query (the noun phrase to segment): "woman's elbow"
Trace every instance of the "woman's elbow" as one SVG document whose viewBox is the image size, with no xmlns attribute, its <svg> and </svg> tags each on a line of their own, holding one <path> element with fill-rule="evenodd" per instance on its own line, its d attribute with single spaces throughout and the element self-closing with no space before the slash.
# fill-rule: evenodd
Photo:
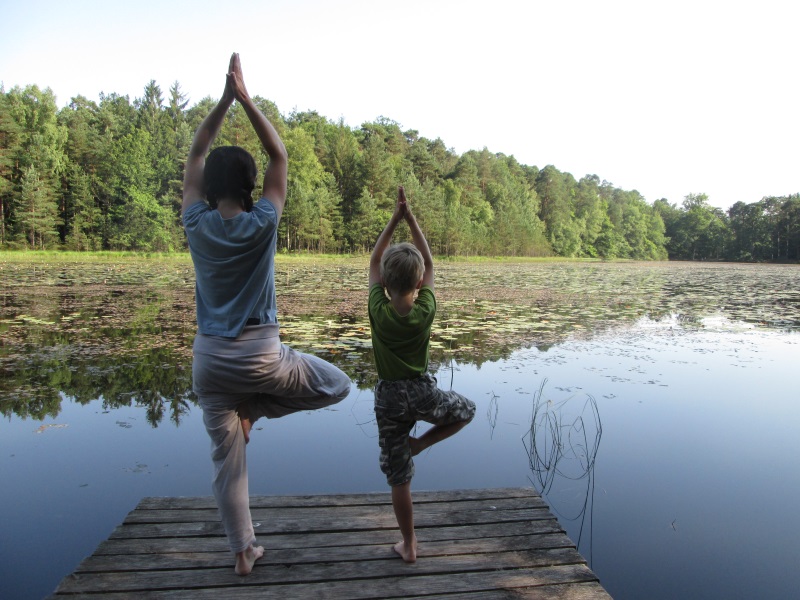
<svg viewBox="0 0 800 600">
<path fill-rule="evenodd" d="M 288 164 L 288 153 L 285 146 L 282 142 L 279 142 L 273 150 L 269 152 L 270 160 L 275 161 L 282 162 Z"/>
</svg>

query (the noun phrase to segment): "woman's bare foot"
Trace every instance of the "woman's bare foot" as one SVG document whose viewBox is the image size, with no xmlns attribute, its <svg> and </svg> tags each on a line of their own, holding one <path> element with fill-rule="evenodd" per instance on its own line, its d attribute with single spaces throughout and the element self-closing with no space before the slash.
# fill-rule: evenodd
<svg viewBox="0 0 800 600">
<path fill-rule="evenodd" d="M 236 554 L 236 560 L 235 571 L 237 575 L 245 576 L 250 574 L 256 561 L 264 555 L 264 548 L 261 546 L 253 546 L 252 544 L 244 551 Z"/>
<path fill-rule="evenodd" d="M 416 560 L 417 546 L 416 537 L 408 548 L 407 544 L 402 540 L 393 546 L 393 550 L 407 563 L 414 563 Z"/>
<path fill-rule="evenodd" d="M 246 444 L 250 442 L 250 434 L 252 427 L 252 423 L 248 409 L 246 403 L 242 403 L 237 407 L 237 411 L 240 421 Z"/>
</svg>

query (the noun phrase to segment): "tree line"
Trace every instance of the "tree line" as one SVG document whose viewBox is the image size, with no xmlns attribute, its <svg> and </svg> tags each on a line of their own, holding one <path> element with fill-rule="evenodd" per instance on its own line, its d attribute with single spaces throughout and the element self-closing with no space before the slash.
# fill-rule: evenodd
<svg viewBox="0 0 800 600">
<path fill-rule="evenodd" d="M 727 213 L 709 206 L 705 195 L 689 195 L 680 208 L 662 199 L 650 204 L 636 191 L 625 191 L 591 174 L 578 180 L 550 164 L 541 168 L 521 164 L 513 157 L 483 149 L 457 154 L 440 139 L 430 140 L 383 116 L 354 128 L 307 110 L 282 116 L 275 104 L 258 96 L 255 101 L 279 131 L 290 156 L 287 204 L 278 233 L 281 251 L 356 252 L 369 250 L 392 211 L 398 185 L 404 185 L 435 254 L 623 258 L 647 260 L 683 259 L 797 260 L 800 247 L 800 201 L 798 195 L 733 206 Z M 165 95 L 155 81 L 148 82 L 140 98 L 101 93 L 98 103 L 79 95 L 59 110 L 52 90 L 31 86 L 0 90 L 0 248 L 95 250 L 172 251 L 186 248 L 179 215 L 184 162 L 194 131 L 217 101 L 207 97 L 192 106 L 176 81 Z M 231 108 L 215 144 L 242 146 L 255 156 L 262 173 L 268 160 L 239 105 Z"/>
<path fill-rule="evenodd" d="M 800 261 L 800 193 L 781 197 L 766 197 L 754 203 L 737 202 L 726 211 L 710 206 L 706 194 L 690 194 L 684 200 L 680 208 L 662 199 L 655 202 L 654 207 L 660 213 L 666 228 L 667 248 L 670 258 L 689 260 L 724 260 L 748 262 L 755 261 Z"/>
</svg>

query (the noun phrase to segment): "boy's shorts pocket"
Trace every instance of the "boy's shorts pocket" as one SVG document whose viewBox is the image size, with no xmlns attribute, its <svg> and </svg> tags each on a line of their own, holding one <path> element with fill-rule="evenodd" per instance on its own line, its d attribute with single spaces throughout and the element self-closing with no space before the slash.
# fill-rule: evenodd
<svg viewBox="0 0 800 600">
<path fill-rule="evenodd" d="M 374 409 L 377 419 L 384 419 L 394 421 L 402 420 L 407 411 L 404 406 L 385 402 L 381 402 L 376 399 L 374 406 Z"/>
</svg>

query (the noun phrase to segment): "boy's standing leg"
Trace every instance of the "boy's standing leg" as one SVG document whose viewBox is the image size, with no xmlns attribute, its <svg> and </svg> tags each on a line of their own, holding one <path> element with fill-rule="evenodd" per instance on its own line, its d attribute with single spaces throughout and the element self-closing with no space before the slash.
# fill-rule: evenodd
<svg viewBox="0 0 800 600">
<path fill-rule="evenodd" d="M 391 382 L 379 380 L 375 390 L 375 412 L 378 429 L 379 444 L 381 449 L 380 464 L 382 472 L 386 475 L 391 491 L 392 504 L 397 522 L 403 539 L 395 544 L 393 549 L 405 561 L 411 563 L 416 562 L 417 542 L 414 530 L 413 507 L 410 487 L 414 471 L 409 435 L 414 425 L 413 417 L 408 413 L 403 391 L 406 387 L 403 381 Z"/>
<path fill-rule="evenodd" d="M 417 548 L 417 540 L 414 529 L 413 504 L 411 493 L 411 479 L 404 483 L 391 486 L 392 505 L 403 539 L 395 544 L 393 548 L 396 553 L 402 557 L 405 562 L 412 563 L 416 562 Z M 467 419 L 443 425 L 435 425 L 418 438 L 408 436 L 408 444 L 411 456 L 415 456 L 422 451 L 460 431 L 470 422 L 474 411 L 474 404 L 472 404 L 472 410 Z"/>
<path fill-rule="evenodd" d="M 394 545 L 393 550 L 408 563 L 415 563 L 417 555 L 417 541 L 414 529 L 413 506 L 410 486 L 414 471 L 413 456 L 458 432 L 471 421 L 475 413 L 475 403 L 455 392 L 438 390 L 434 376 L 426 375 L 417 379 L 394 382 L 379 381 L 375 391 L 375 412 L 378 425 L 381 450 L 381 467 L 391 487 L 392 505 L 403 539 Z M 414 425 L 419 419 L 434 425 L 418 439 L 409 435 Z"/>
<path fill-rule="evenodd" d="M 416 561 L 417 541 L 414 530 L 413 513 L 413 506 L 410 488 L 411 481 L 410 480 L 402 484 L 391 487 L 392 504 L 395 514 L 403 539 L 394 545 L 394 551 L 402 557 L 405 562 L 412 563 Z"/>
</svg>

